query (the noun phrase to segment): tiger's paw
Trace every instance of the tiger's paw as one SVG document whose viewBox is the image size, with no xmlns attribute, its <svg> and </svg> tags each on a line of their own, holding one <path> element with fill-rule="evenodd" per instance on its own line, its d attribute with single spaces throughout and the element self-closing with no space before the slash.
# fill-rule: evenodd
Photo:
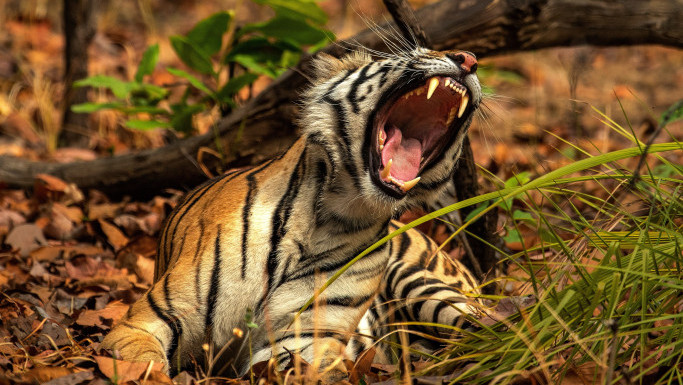
<svg viewBox="0 0 683 385">
<path fill-rule="evenodd" d="M 168 374 L 170 367 L 162 348 L 158 341 L 150 335 L 142 333 L 125 333 L 119 328 L 114 328 L 103 340 L 100 347 L 110 350 L 113 356 L 118 359 L 131 362 L 149 362 L 162 363 L 164 373 Z"/>
</svg>

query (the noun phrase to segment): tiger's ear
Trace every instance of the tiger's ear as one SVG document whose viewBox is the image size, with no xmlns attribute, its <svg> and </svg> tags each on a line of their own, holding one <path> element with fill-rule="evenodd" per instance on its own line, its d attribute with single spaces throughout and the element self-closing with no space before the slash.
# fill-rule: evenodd
<svg viewBox="0 0 683 385">
<path fill-rule="evenodd" d="M 363 66 L 371 62 L 371 58 L 366 53 L 360 52 L 355 52 L 340 59 L 323 52 L 317 53 L 313 63 L 316 79 L 321 80 L 326 80 L 331 78 L 340 72 L 347 70 L 352 70 Z"/>
</svg>

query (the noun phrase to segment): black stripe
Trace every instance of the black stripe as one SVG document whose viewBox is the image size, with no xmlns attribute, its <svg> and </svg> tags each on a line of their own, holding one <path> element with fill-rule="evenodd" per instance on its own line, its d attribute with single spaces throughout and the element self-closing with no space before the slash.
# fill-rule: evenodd
<svg viewBox="0 0 683 385">
<path fill-rule="evenodd" d="M 312 145 L 317 145 L 323 148 L 323 154 L 327 160 L 331 168 L 331 172 L 325 171 L 326 176 L 325 180 L 327 180 L 330 175 L 336 175 L 337 171 L 337 164 L 332 154 L 339 152 L 339 147 L 337 143 L 330 143 L 326 137 L 322 133 L 318 132 L 314 132 L 309 135 L 307 139 Z M 325 169 L 328 166 L 325 164 Z M 319 162 L 324 162 L 322 160 Z"/>
<path fill-rule="evenodd" d="M 183 218 L 188 212 L 210 189 L 213 186 L 220 181 L 224 181 L 222 188 L 228 183 L 235 178 L 249 170 L 250 169 L 245 169 L 241 170 L 237 170 L 207 181 L 192 192 L 175 211 L 172 218 L 169 219 L 168 224 L 164 233 L 163 242 L 166 242 L 166 237 L 170 227 L 171 223 L 182 210 L 182 212 L 175 222 L 175 225 L 172 233 L 171 240 L 175 239 L 175 234 L 179 225 Z M 165 244 L 165 256 L 167 259 L 170 255 L 170 252 Z"/>
<path fill-rule="evenodd" d="M 307 254 L 303 252 L 303 249 L 300 249 L 302 252 L 301 256 L 298 262 L 297 269 L 301 270 L 309 268 L 313 264 L 317 263 L 327 255 L 331 254 L 348 246 L 348 243 L 342 243 L 332 248 L 316 254 Z"/>
<path fill-rule="evenodd" d="M 310 331 L 301 332 L 298 336 L 293 333 L 283 336 L 279 338 L 274 341 L 277 345 L 287 340 L 297 338 L 309 338 L 313 339 L 314 337 L 321 338 L 333 338 L 339 341 L 346 343 L 348 339 L 345 335 L 338 332 L 328 331 L 323 330 L 314 332 Z M 270 341 L 265 341 L 266 344 L 270 344 Z"/>
<path fill-rule="evenodd" d="M 169 258 L 171 254 L 169 248 L 171 243 L 167 241 L 167 235 L 170 230 L 172 222 L 175 222 L 172 233 L 171 240 L 175 239 L 175 234 L 179 224 L 184 216 L 209 189 L 212 186 L 222 179 L 222 177 L 216 178 L 207 181 L 192 192 L 176 209 L 169 220 L 163 236 L 162 242 L 164 242 L 165 258 Z"/>
<path fill-rule="evenodd" d="M 133 324 L 129 321 L 125 321 L 120 324 L 131 329 L 137 330 L 143 332 L 152 336 L 158 341 L 160 346 L 163 348 L 163 344 L 161 340 L 158 336 L 151 333 L 147 330 L 137 326 Z M 117 349 L 122 350 L 122 346 Z M 135 338 L 134 341 L 138 341 Z"/>
<path fill-rule="evenodd" d="M 393 295 L 390 295 L 392 291 L 392 287 L 394 286 L 393 281 L 395 276 L 404 264 L 402 261 L 398 261 L 398 262 L 390 264 L 388 271 L 386 273 L 384 281 L 385 283 L 385 291 L 389 297 L 393 298 Z"/>
<path fill-rule="evenodd" d="M 433 255 L 430 262 L 429 263 L 426 267 L 428 271 L 434 271 L 436 268 L 439 261 L 439 256 L 437 255 Z"/>
<path fill-rule="evenodd" d="M 301 154 L 295 168 L 292 172 L 285 193 L 279 203 L 273 215 L 270 242 L 270 250 L 267 262 L 267 286 L 263 296 L 260 300 L 257 307 L 260 312 L 263 308 L 263 304 L 274 288 L 278 286 L 279 282 L 276 283 L 274 278 L 278 262 L 278 254 L 280 241 L 284 236 L 288 220 L 289 220 L 294 201 L 297 195 L 305 173 L 306 148 Z"/>
<path fill-rule="evenodd" d="M 337 136 L 343 139 L 344 147 L 344 154 L 340 154 L 342 159 L 342 165 L 352 179 L 356 190 L 360 190 L 360 183 L 358 179 L 358 174 L 353 163 L 352 164 L 351 142 L 345 121 L 346 113 L 341 101 L 333 99 L 330 97 L 325 97 L 321 100 L 325 103 L 329 104 L 335 113 L 336 128 Z"/>
<path fill-rule="evenodd" d="M 452 307 L 452 304 L 459 303 L 465 303 L 465 300 L 456 301 L 452 299 L 450 300 L 443 300 L 436 305 L 433 312 L 432 317 L 433 322 L 438 322 L 438 317 L 441 311 L 443 311 L 445 308 Z M 454 319 L 449 321 L 453 324 L 449 326 L 454 326 L 458 320 L 463 319 L 464 315 L 457 310 L 456 311 L 460 314 Z M 464 321 L 463 328 L 467 325 L 472 325 L 468 321 Z"/>
<path fill-rule="evenodd" d="M 170 269 L 170 263 L 175 260 L 176 261 L 179 259 L 182 254 L 182 250 L 183 250 L 188 231 L 190 230 L 190 227 L 185 227 L 185 229 L 184 233 L 181 238 L 181 242 L 178 248 L 178 250 L 175 258 L 171 258 L 166 261 L 165 271 L 169 271 Z"/>
<path fill-rule="evenodd" d="M 402 266 L 396 269 L 398 276 L 394 277 L 395 273 L 391 278 L 393 279 L 387 281 L 388 285 L 386 290 L 390 290 L 387 294 L 392 298 L 404 298 L 394 294 L 394 292 L 402 281 L 409 277 L 413 274 L 424 271 L 420 266 L 414 265 L 409 265 L 405 263 L 401 263 Z"/>
<path fill-rule="evenodd" d="M 443 284 L 443 282 L 438 279 L 434 278 L 430 278 L 414 277 L 412 281 L 408 283 L 402 288 L 400 298 L 407 298 L 410 293 L 415 289 L 421 286 Z M 413 297 L 419 297 L 419 294 Z"/>
<path fill-rule="evenodd" d="M 304 269 L 297 266 L 298 271 L 287 278 L 288 281 L 292 281 L 298 279 L 317 273 L 327 273 L 338 270 L 355 257 L 373 244 L 378 239 L 385 235 L 387 230 L 386 226 L 382 226 L 379 231 L 374 237 L 372 237 L 368 243 L 357 248 L 343 257 L 335 260 L 330 261 L 329 258 L 325 258 L 311 259 L 319 264 L 310 264 Z M 380 246 L 372 252 L 364 257 L 366 259 L 375 254 L 384 250 L 387 246 L 387 242 Z"/>
<path fill-rule="evenodd" d="M 269 166 L 274 160 L 270 160 L 252 171 L 246 177 L 248 189 L 245 199 L 245 203 L 243 207 L 242 217 L 243 225 L 241 251 L 241 278 L 245 279 L 246 275 L 247 263 L 248 235 L 249 235 L 249 216 L 251 212 L 251 206 L 252 206 L 257 187 L 255 176 Z"/>
<path fill-rule="evenodd" d="M 429 297 L 435 294 L 444 290 L 448 290 L 448 288 L 445 288 L 439 285 L 436 285 L 429 287 L 422 291 L 419 295 L 421 297 Z M 423 299 L 414 303 L 412 307 L 412 311 L 413 319 L 420 322 L 420 312 L 422 307 L 426 303 L 427 299 Z M 425 321 L 431 321 L 429 320 L 422 320 Z"/>
<path fill-rule="evenodd" d="M 348 71 L 347 69 L 339 79 L 332 83 L 328 89 L 326 91 L 319 99 L 320 102 L 322 102 L 324 98 L 330 97 L 339 85 L 347 79 L 354 71 Z"/>
<path fill-rule="evenodd" d="M 248 190 L 246 195 L 242 213 L 242 223 L 243 223 L 241 247 L 241 278 L 245 279 L 246 275 L 247 263 L 248 237 L 249 233 L 249 215 L 251 212 L 251 207 L 253 203 L 253 196 L 256 189 L 256 181 L 251 174 L 246 177 Z"/>
<path fill-rule="evenodd" d="M 195 270 L 195 294 L 198 306 L 201 306 L 202 303 L 201 286 L 200 280 L 201 276 L 201 268 L 202 264 L 197 262 Z"/>
<path fill-rule="evenodd" d="M 373 294 L 365 296 L 359 297 L 355 297 L 347 296 L 328 298 L 325 300 L 325 304 L 329 306 L 351 307 L 355 308 L 366 303 L 374 296 L 374 292 Z M 312 307 L 308 307 L 307 310 L 314 308 Z"/>
<path fill-rule="evenodd" d="M 198 258 L 201 253 L 202 249 L 201 247 L 204 236 L 205 230 L 205 222 L 203 218 L 200 218 L 199 221 L 199 238 L 193 258 L 193 263 L 196 263 Z"/>
<path fill-rule="evenodd" d="M 396 254 L 396 262 L 391 266 L 387 276 L 385 280 L 388 293 L 390 293 L 391 288 L 394 287 L 393 280 L 395 275 L 401 267 L 406 264 L 402 260 L 405 253 L 411 244 L 411 240 L 409 234 L 404 233 L 397 236 L 400 237 L 400 242 L 399 249 Z M 392 254 L 392 258 L 394 257 Z"/>
<path fill-rule="evenodd" d="M 452 179 L 452 174 L 448 174 L 447 176 L 441 179 L 422 184 L 418 184 L 416 187 L 420 186 L 420 190 L 422 190 L 430 192 L 433 190 L 441 188 L 445 184 L 451 181 Z"/>
<path fill-rule="evenodd" d="M 151 289 L 147 294 L 147 300 L 150 307 L 156 315 L 159 318 L 168 325 L 172 332 L 172 338 L 167 351 L 166 352 L 167 361 L 170 363 L 173 362 L 172 359 L 178 346 L 179 338 L 182 333 L 182 326 L 179 319 L 171 320 L 162 310 L 158 305 L 154 299 L 152 295 Z M 172 370 L 172 364 L 171 367 Z"/>
<path fill-rule="evenodd" d="M 387 66 L 380 66 L 378 70 L 373 73 L 368 75 L 368 71 L 372 67 L 369 65 L 362 68 L 359 73 L 357 78 L 353 82 L 347 95 L 347 99 L 351 105 L 353 113 L 357 114 L 361 111 L 358 104 L 361 100 L 358 95 L 358 91 L 361 85 L 367 81 L 379 75 L 390 72 L 391 68 Z"/>
<path fill-rule="evenodd" d="M 359 356 L 361 352 L 365 350 L 366 348 L 365 344 L 360 341 L 357 339 L 351 342 L 355 344 L 352 347 L 353 355 L 352 359 L 354 360 Z"/>
<path fill-rule="evenodd" d="M 431 319 L 434 323 L 438 322 L 438 317 L 441 311 L 446 308 L 451 306 L 451 304 L 450 303 L 445 301 L 440 301 L 434 308 Z"/>
<path fill-rule="evenodd" d="M 221 245 L 220 241 L 221 237 L 221 228 L 219 224 L 217 227 L 217 233 L 215 238 L 214 255 L 214 265 L 212 270 L 211 281 L 207 302 L 207 311 L 205 321 L 205 326 L 208 328 L 213 325 L 213 320 L 219 286 L 219 279 L 222 261 L 221 254 Z"/>
</svg>

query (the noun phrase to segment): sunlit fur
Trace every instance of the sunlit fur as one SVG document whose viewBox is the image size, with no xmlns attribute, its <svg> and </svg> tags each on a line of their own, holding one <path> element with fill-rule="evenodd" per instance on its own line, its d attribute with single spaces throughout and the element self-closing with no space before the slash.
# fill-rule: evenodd
<svg viewBox="0 0 683 385">
<path fill-rule="evenodd" d="M 323 281 L 357 255 L 399 225 L 390 220 L 409 207 L 430 204 L 450 182 L 471 114 L 453 142 L 446 145 L 442 159 L 421 172 L 421 181 L 402 198 L 389 197 L 372 180 L 364 154 L 370 117 L 377 108 L 381 96 L 416 76 L 448 75 L 461 80 L 469 89 L 474 110 L 481 100 L 481 90 L 475 74 L 465 75 L 444 53 L 418 49 L 375 62 L 367 54 L 355 53 L 341 60 L 322 55 L 316 63 L 317 77 L 304 95 L 299 123 L 303 135 L 286 153 L 261 165 L 229 173 L 208 182 L 189 193 L 168 220 L 161 237 L 158 251 L 155 284 L 127 313 L 104 340 L 102 346 L 115 350 L 126 360 L 163 362 L 171 373 L 204 357 L 203 343 L 215 344 L 217 351 L 230 342 L 214 368 L 230 367 L 243 374 L 250 366 L 247 338 L 235 341 L 233 328 L 247 330 L 245 316 L 250 311 L 258 328 L 251 330 L 252 363 L 276 357 L 281 364 L 289 358 L 287 350 L 300 353 L 304 360 L 328 366 L 345 352 L 351 360 L 385 330 L 386 320 L 439 322 L 450 325 L 459 324 L 462 312 L 472 312 L 465 293 L 476 292 L 474 279 L 461 264 L 436 251 L 436 245 L 416 230 L 411 230 L 378 248 L 352 266 L 322 294 L 317 305 L 300 314 L 297 333 L 291 326 L 295 315 Z M 353 337 L 362 318 L 361 330 L 368 338 Z M 397 312 L 387 308 L 386 303 L 399 304 Z M 377 357 L 388 359 L 388 352 Z"/>
</svg>

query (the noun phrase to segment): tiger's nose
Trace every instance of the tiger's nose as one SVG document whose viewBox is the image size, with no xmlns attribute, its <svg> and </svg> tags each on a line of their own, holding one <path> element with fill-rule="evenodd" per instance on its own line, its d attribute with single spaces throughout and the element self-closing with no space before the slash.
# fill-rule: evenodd
<svg viewBox="0 0 683 385">
<path fill-rule="evenodd" d="M 472 74 L 476 72 L 477 68 L 477 61 L 475 56 L 473 53 L 465 51 L 458 51 L 460 52 L 448 53 L 447 57 L 453 61 L 460 69 L 466 72 L 466 74 Z"/>
</svg>

